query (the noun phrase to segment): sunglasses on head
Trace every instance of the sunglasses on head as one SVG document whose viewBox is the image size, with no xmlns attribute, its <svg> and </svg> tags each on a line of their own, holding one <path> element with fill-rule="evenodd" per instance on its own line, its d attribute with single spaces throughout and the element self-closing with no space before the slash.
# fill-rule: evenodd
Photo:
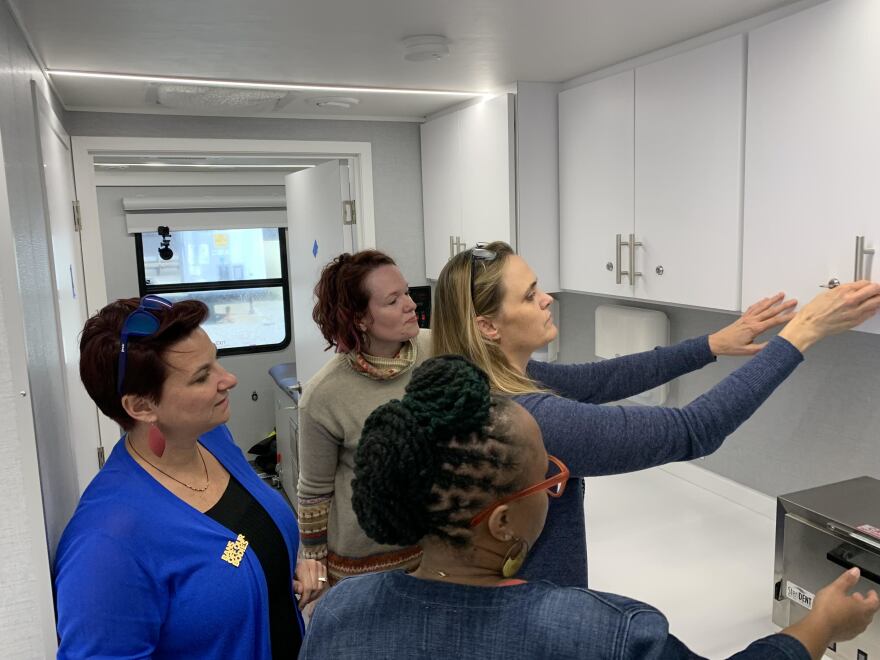
<svg viewBox="0 0 880 660">
<path fill-rule="evenodd" d="M 492 250 L 486 249 L 486 243 L 479 242 L 470 250 L 471 256 L 471 299 L 475 306 L 475 293 L 476 269 L 478 261 L 491 262 L 497 258 L 497 253 Z"/>
<path fill-rule="evenodd" d="M 149 337 L 157 332 L 161 324 L 160 320 L 151 311 L 166 310 L 172 308 L 172 303 L 166 299 L 155 295 L 148 295 L 141 298 L 138 308 L 125 318 L 120 334 L 120 350 L 118 362 L 117 385 L 117 391 L 120 396 L 123 390 L 123 385 L 126 372 L 126 359 L 129 339 L 139 337 Z"/>
</svg>

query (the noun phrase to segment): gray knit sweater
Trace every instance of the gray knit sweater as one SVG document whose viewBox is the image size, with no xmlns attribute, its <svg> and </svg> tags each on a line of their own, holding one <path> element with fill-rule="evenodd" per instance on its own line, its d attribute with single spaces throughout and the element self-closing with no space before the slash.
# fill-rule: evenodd
<svg viewBox="0 0 880 660">
<path fill-rule="evenodd" d="M 551 500 L 546 524 L 519 577 L 529 580 L 545 579 L 561 586 L 587 587 L 587 564 L 583 477 L 624 473 L 678 461 L 691 460 L 714 452 L 728 435 L 749 418 L 804 358 L 788 341 L 776 336 L 761 352 L 693 402 L 681 408 L 595 405 L 604 402 L 621 400 L 699 368 L 714 360 L 705 336 L 667 347 L 601 362 L 573 365 L 560 365 L 529 362 L 528 374 L 562 396 L 540 393 L 514 397 L 538 420 L 548 453 L 560 458 L 570 469 L 572 477 L 562 497 Z"/>
</svg>

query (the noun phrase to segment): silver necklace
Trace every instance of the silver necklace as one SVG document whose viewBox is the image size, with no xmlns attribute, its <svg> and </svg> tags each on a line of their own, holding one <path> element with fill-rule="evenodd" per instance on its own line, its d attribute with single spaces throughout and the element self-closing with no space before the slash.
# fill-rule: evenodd
<svg viewBox="0 0 880 660">
<path fill-rule="evenodd" d="M 169 474 L 148 460 L 135 449 L 129 437 L 126 437 L 129 446 L 132 450 L 139 458 L 159 472 L 176 482 L 195 492 L 203 492 L 207 490 L 209 485 L 209 477 L 205 460 L 198 444 L 196 446 L 204 468 L 206 483 L 204 487 L 200 488 L 194 487 L 180 480 Z"/>
</svg>

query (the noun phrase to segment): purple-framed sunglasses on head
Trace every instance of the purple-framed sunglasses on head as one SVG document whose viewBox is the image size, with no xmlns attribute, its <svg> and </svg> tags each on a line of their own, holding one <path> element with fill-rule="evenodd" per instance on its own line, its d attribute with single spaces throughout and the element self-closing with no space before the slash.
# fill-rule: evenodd
<svg viewBox="0 0 880 660">
<path fill-rule="evenodd" d="M 126 361 L 128 342 L 130 338 L 151 336 L 157 332 L 162 322 L 150 310 L 156 311 L 169 309 L 173 306 L 169 300 L 155 295 L 147 295 L 141 298 L 138 308 L 129 315 L 123 324 L 120 335 L 120 350 L 118 362 L 117 385 L 117 391 L 121 396 L 126 372 Z"/>
</svg>

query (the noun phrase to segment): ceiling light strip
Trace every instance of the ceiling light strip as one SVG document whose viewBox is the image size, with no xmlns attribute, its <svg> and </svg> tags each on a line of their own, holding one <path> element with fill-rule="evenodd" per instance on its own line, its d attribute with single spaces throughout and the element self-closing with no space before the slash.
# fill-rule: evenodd
<svg viewBox="0 0 880 660">
<path fill-rule="evenodd" d="M 120 163 L 98 162 L 93 164 L 97 168 L 105 168 L 109 169 L 114 168 L 142 167 L 159 168 L 192 168 L 207 169 L 211 168 L 234 169 L 292 169 L 313 168 L 317 166 L 312 164 L 203 164 L 163 163 L 152 162 L 132 163 Z"/>
<path fill-rule="evenodd" d="M 317 85 L 286 83 L 256 82 L 147 75 L 47 69 L 46 73 L 51 76 L 134 81 L 185 84 L 248 89 L 326 91 L 418 95 L 431 95 L 470 97 L 489 96 L 487 92 L 467 92 L 461 91 L 371 87 Z"/>
</svg>

